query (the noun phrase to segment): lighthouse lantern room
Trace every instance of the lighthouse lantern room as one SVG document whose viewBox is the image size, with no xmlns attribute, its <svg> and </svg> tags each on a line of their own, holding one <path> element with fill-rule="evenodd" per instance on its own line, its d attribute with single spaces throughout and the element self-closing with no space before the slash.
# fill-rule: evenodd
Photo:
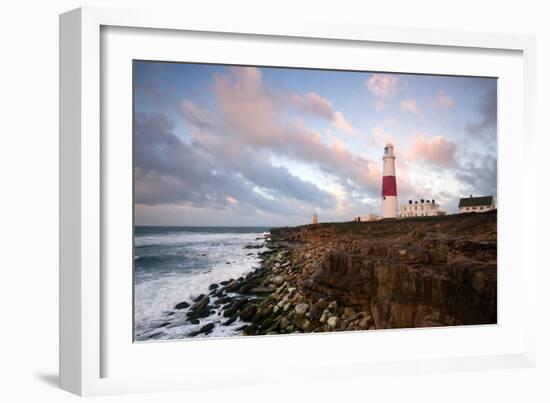
<svg viewBox="0 0 550 403">
<path fill-rule="evenodd" d="M 382 218 L 395 218 L 397 215 L 397 191 L 395 171 L 395 157 L 392 144 L 388 143 L 384 148 L 383 165 L 382 195 Z"/>
</svg>

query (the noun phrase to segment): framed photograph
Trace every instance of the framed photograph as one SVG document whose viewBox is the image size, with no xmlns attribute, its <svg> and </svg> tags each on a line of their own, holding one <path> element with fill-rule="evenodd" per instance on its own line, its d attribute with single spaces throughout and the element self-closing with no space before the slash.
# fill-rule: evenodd
<svg viewBox="0 0 550 403">
<path fill-rule="evenodd" d="M 60 383 L 65 390 L 86 395 L 290 381 L 298 373 L 316 381 L 331 376 L 432 372 L 533 366 L 534 359 L 533 321 L 526 312 L 533 312 L 535 284 L 533 242 L 535 212 L 527 196 L 516 191 L 535 187 L 527 161 L 533 145 L 534 40 L 526 36 L 363 27 L 311 22 L 297 26 L 259 21 L 234 25 L 166 13 L 85 8 L 63 14 L 60 19 L 60 94 L 61 98 L 60 185 Z M 212 359 L 234 363 L 231 368 L 212 368 Z"/>
</svg>

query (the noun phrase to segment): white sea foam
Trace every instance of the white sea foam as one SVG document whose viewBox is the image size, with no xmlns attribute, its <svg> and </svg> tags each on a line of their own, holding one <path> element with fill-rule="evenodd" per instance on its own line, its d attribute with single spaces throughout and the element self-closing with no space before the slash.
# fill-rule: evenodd
<svg viewBox="0 0 550 403">
<path fill-rule="evenodd" d="M 140 273 L 140 280 L 134 284 L 134 310 L 135 332 L 138 340 L 146 340 L 152 335 L 157 339 L 170 339 L 183 338 L 190 332 L 198 329 L 208 323 L 226 320 L 221 315 L 221 310 L 210 316 L 201 320 L 199 325 L 192 325 L 185 318 L 186 310 L 174 310 L 175 305 L 184 301 L 190 303 L 201 294 L 209 294 L 209 285 L 226 280 L 235 279 L 245 275 L 259 265 L 258 253 L 266 249 L 245 249 L 246 244 L 262 245 L 265 240 L 257 238 L 265 234 L 257 233 L 183 233 L 156 234 L 151 236 L 136 237 L 135 246 L 162 246 L 164 251 L 171 251 L 171 246 L 184 248 L 206 262 L 200 268 L 181 271 L 176 270 L 158 273 L 153 270 Z M 218 337 L 236 334 L 236 329 L 243 324 L 238 321 L 229 326 L 217 325 L 208 337 Z"/>
</svg>

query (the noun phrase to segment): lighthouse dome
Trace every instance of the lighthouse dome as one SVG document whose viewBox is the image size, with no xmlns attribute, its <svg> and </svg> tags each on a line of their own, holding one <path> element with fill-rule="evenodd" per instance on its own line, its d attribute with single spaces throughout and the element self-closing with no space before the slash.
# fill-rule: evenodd
<svg viewBox="0 0 550 403">
<path fill-rule="evenodd" d="M 391 143 L 387 143 L 384 149 L 384 155 L 387 156 L 393 156 L 393 148 L 394 148 L 392 144 Z"/>
</svg>

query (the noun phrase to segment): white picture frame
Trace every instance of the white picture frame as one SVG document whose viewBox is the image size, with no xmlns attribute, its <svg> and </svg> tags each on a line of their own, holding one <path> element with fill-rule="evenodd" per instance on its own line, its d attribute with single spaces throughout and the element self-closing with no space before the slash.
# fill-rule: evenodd
<svg viewBox="0 0 550 403">
<path fill-rule="evenodd" d="M 109 182 L 115 171 L 108 162 L 111 147 L 129 147 L 123 144 L 117 145 L 102 137 L 111 123 L 105 123 L 104 96 L 123 94 L 123 89 L 112 90 L 116 85 L 103 79 L 107 43 L 103 34 L 113 27 L 127 35 L 138 29 L 153 30 L 171 34 L 151 41 L 178 41 L 177 33 L 192 32 L 194 36 L 216 34 L 217 39 L 235 37 L 279 43 L 283 49 L 289 41 L 305 46 L 318 40 L 335 49 L 347 45 L 375 44 L 378 48 L 393 46 L 402 49 L 409 47 L 425 53 L 434 66 L 429 73 L 452 73 L 439 66 L 430 51 L 446 52 L 448 58 L 459 57 L 461 51 L 477 54 L 512 54 L 510 76 L 522 81 L 509 81 L 518 95 L 522 113 L 512 121 L 499 119 L 499 136 L 506 132 L 500 126 L 517 128 L 519 132 L 499 139 L 499 175 L 505 174 L 525 189 L 536 189 L 536 176 L 513 172 L 504 162 L 507 150 L 520 150 L 525 162 L 534 148 L 535 41 L 530 36 L 374 27 L 309 21 L 298 24 L 277 21 L 213 20 L 163 11 L 80 8 L 60 16 L 60 383 L 62 388 L 80 395 L 123 393 L 231 385 L 251 385 L 266 382 L 292 382 L 297 374 L 315 380 L 324 380 L 329 374 L 341 378 L 371 375 L 529 367 L 535 364 L 535 318 L 529 317 L 508 327 L 502 326 L 477 329 L 479 337 L 489 340 L 493 337 L 498 348 L 488 351 L 481 342 L 478 349 L 441 349 L 429 354 L 425 351 L 415 355 L 406 355 L 396 347 L 394 356 L 365 358 L 359 354 L 351 359 L 316 359 L 312 346 L 324 345 L 330 351 L 340 344 L 344 350 L 365 340 L 363 333 L 307 336 L 289 336 L 166 343 L 152 343 L 147 347 L 136 347 L 110 319 L 116 311 L 127 312 L 128 297 L 120 304 L 108 296 L 113 292 L 112 285 L 106 286 L 105 279 L 118 281 L 105 272 L 109 257 L 105 228 L 126 225 L 107 214 L 111 189 Z M 499 177 L 499 247 L 515 244 L 512 258 L 522 269 L 502 281 L 511 286 L 516 276 L 521 277 L 521 312 L 534 312 L 536 283 L 535 241 L 536 209 L 524 199 L 513 217 Z M 423 339 L 446 338 L 449 342 L 473 335 L 472 329 L 441 329 L 373 332 L 369 340 L 382 346 L 404 340 L 410 343 L 424 343 Z M 247 350 L 242 366 L 234 368 L 230 374 L 200 366 L 198 361 L 201 354 L 228 354 L 229 359 L 238 360 L 243 354 L 232 354 L 233 349 Z M 168 370 L 155 374 L 148 372 L 133 372 L 131 366 L 133 353 L 146 360 L 160 360 Z M 299 360 L 277 361 L 277 353 L 281 348 L 301 351 L 308 368 L 306 376 Z M 502 285 L 499 273 L 499 310 L 512 297 Z M 273 350 L 272 365 L 263 367 L 256 356 L 269 350 Z M 212 62 L 236 62 L 225 55 L 208 59 Z M 410 63 L 400 70 L 406 72 L 423 68 Z M 501 240 L 500 234 L 508 229 L 513 228 L 509 239 Z M 107 363 L 119 360 L 115 371 Z M 187 361 L 176 360 L 179 354 L 186 354 Z M 143 41 L 141 46 L 152 48 L 151 42 Z M 118 38 L 108 43 L 114 47 Z"/>
</svg>

